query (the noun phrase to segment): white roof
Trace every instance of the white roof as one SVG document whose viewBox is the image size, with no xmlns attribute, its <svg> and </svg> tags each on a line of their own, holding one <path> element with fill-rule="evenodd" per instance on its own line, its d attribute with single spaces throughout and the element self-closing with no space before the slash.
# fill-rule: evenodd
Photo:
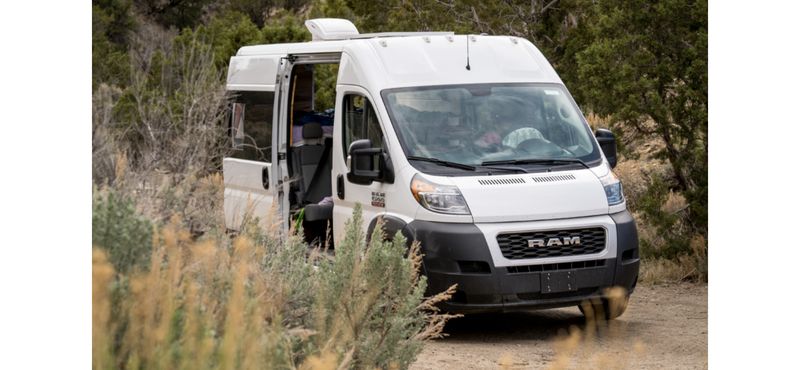
<svg viewBox="0 0 800 370">
<path fill-rule="evenodd" d="M 426 34 L 377 34 L 370 38 L 361 37 L 343 40 L 249 46 L 243 47 L 232 57 L 228 77 L 229 89 L 273 90 L 278 59 L 288 54 L 315 53 L 343 53 L 339 74 L 338 83 L 359 85 L 376 94 L 384 89 L 399 87 L 480 83 L 533 82 L 563 83 L 538 49 L 528 41 L 521 38 L 504 36 L 453 35 L 445 33 Z M 469 37 L 469 69 L 467 69 L 467 41 Z"/>
</svg>

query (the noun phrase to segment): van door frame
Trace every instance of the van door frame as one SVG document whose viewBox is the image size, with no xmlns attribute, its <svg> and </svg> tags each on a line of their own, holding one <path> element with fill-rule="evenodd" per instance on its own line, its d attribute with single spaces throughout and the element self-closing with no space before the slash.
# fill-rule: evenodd
<svg viewBox="0 0 800 370">
<path fill-rule="evenodd" d="M 290 185 L 288 167 L 288 149 L 290 145 L 288 141 L 289 94 L 291 83 L 292 70 L 295 65 L 308 64 L 340 64 L 343 52 L 324 52 L 322 53 L 293 53 L 281 58 L 276 76 L 275 97 L 273 120 L 272 172 L 275 179 L 274 187 L 275 195 L 282 226 L 283 234 L 288 235 L 290 223 L 289 218 L 290 205 L 289 200 Z"/>
</svg>

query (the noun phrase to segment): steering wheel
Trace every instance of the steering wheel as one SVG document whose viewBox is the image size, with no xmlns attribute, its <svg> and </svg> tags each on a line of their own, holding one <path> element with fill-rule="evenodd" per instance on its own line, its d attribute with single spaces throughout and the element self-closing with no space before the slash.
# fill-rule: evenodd
<svg viewBox="0 0 800 370">
<path fill-rule="evenodd" d="M 560 147 L 544 139 L 536 138 L 532 138 L 523 141 L 518 145 L 516 149 L 528 153 L 533 153 L 548 154 L 552 153 L 555 154 L 561 151 Z"/>
</svg>

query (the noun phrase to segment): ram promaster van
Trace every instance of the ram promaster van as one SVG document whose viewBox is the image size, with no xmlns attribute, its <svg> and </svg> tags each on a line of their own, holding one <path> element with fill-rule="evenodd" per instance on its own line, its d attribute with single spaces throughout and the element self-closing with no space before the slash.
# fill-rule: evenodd
<svg viewBox="0 0 800 370">
<path fill-rule="evenodd" d="M 301 223 L 309 243 L 334 243 L 342 237 L 345 224 L 357 204 L 362 204 L 366 232 L 370 232 L 381 217 L 389 237 L 400 231 L 407 239 L 421 242 L 424 270 L 432 294 L 457 283 L 457 291 L 444 308 L 454 312 L 495 311 L 573 306 L 587 300 L 608 304 L 609 287 L 623 287 L 627 293 L 624 302 L 637 284 L 639 265 L 637 230 L 626 206 L 621 183 L 610 170 L 616 165 L 616 147 L 612 132 L 600 129 L 593 133 L 575 102 L 550 64 L 533 44 L 522 38 L 504 36 L 460 35 L 446 32 L 360 34 L 350 21 L 339 19 L 316 19 L 305 22 L 313 37 L 311 42 L 242 47 L 230 61 L 226 87 L 234 97 L 230 114 L 230 139 L 233 155 L 223 160 L 226 226 L 236 231 L 248 214 L 282 225 L 283 233 Z"/>
</svg>

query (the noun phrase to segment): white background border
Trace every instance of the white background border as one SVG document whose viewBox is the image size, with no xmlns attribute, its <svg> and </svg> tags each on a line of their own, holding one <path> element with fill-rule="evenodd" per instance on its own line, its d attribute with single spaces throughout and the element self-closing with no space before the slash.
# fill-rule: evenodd
<svg viewBox="0 0 800 370">
<path fill-rule="evenodd" d="M 800 331 L 800 241 L 795 237 L 800 229 L 800 211 L 798 174 L 800 151 L 800 15 L 798 3 L 784 1 L 736 2 L 716 0 L 709 3 L 709 144 L 710 148 L 709 233 L 709 318 L 710 368 L 785 368 L 797 365 L 798 335 Z"/>
<path fill-rule="evenodd" d="M 3 3 L 0 14 L 3 132 L 0 150 L 1 241 L 0 248 L 0 281 L 3 299 L 0 305 L 0 338 L 3 344 L 2 368 L 91 368 L 91 3 L 51 1 Z M 714 0 L 709 5 L 710 232 L 709 343 L 711 368 L 786 367 L 796 363 L 800 281 L 800 243 L 795 236 L 800 226 L 800 183 L 797 179 L 800 151 L 800 10 L 794 2 L 735 2 Z"/>
<path fill-rule="evenodd" d="M 91 1 L 13 1 L 0 4 L 1 88 L 2 133 L 0 139 L 0 216 L 0 341 L 2 345 L 0 367 L 6 369 L 36 368 L 40 369 L 91 368 L 91 105 Z"/>
</svg>

